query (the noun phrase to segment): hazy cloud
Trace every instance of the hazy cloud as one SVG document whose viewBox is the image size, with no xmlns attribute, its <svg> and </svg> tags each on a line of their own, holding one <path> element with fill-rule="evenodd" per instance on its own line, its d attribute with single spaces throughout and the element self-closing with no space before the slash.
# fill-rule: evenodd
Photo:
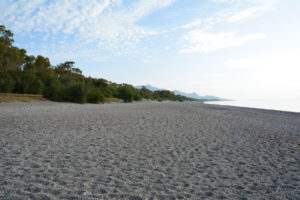
<svg viewBox="0 0 300 200">
<path fill-rule="evenodd" d="M 224 27 L 224 25 L 233 23 L 242 22 L 246 19 L 252 18 L 258 16 L 263 13 L 269 10 L 273 7 L 275 0 L 251 0 L 210 0 L 213 2 L 230 4 L 229 8 L 225 7 L 213 15 L 203 19 L 199 18 L 194 21 L 190 23 L 179 26 L 179 28 L 184 29 L 190 29 L 184 33 L 184 34 L 179 40 L 183 42 L 183 46 L 179 52 L 184 53 L 198 53 L 214 51 L 223 49 L 231 47 L 241 46 L 249 41 L 266 38 L 266 34 L 260 33 L 250 33 L 239 37 L 236 31 L 227 30 L 217 31 L 215 30 L 220 26 Z"/>
<path fill-rule="evenodd" d="M 214 33 L 206 32 L 200 29 L 199 29 L 188 32 L 182 39 L 186 41 L 187 43 L 180 52 L 185 53 L 197 53 L 214 51 L 223 49 L 231 47 L 240 46 L 249 41 L 254 40 L 261 39 L 266 37 L 266 35 L 262 34 L 251 34 L 244 36 L 237 36 L 237 34 L 232 32 L 224 33 Z"/>
<path fill-rule="evenodd" d="M 230 22 L 237 22 L 241 21 L 245 19 L 256 17 L 269 10 L 273 7 L 273 4 L 272 4 L 268 2 L 263 4 L 262 4 L 258 6 L 254 6 L 249 8 L 244 9 L 240 11 L 230 13 L 230 11 L 227 15 L 227 20 Z"/>
</svg>

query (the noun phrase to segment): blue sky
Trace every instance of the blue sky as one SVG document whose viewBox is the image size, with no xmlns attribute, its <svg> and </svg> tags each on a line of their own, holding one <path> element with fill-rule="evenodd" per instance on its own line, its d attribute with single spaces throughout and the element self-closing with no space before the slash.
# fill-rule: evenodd
<svg viewBox="0 0 300 200">
<path fill-rule="evenodd" d="M 196 92 L 202 95 L 210 94 L 232 99 L 258 99 L 287 98 L 300 99 L 300 57 L 300 1 L 296 0 L 89 0 L 85 1 L 73 0 L 38 0 L 24 1 L 0 0 L 0 22 L 15 33 L 15 45 L 27 49 L 29 54 L 37 55 L 41 54 L 50 58 L 53 65 L 71 60 L 76 62 L 76 66 L 82 69 L 84 74 L 89 76 L 103 78 L 120 83 L 124 82 L 136 85 L 150 84 L 158 87 L 172 90 L 176 89 L 188 92 Z"/>
</svg>

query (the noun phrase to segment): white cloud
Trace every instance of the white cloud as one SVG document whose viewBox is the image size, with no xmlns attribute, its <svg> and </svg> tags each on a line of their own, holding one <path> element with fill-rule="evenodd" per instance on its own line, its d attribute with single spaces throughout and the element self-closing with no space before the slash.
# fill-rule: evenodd
<svg viewBox="0 0 300 200">
<path fill-rule="evenodd" d="M 179 40 L 185 44 L 183 46 L 179 52 L 184 53 L 196 53 L 207 52 L 219 50 L 231 47 L 241 46 L 242 45 L 249 41 L 266 38 L 266 35 L 262 33 L 250 33 L 243 36 L 239 36 L 234 32 L 226 30 L 226 25 L 230 25 L 228 27 L 237 22 L 242 22 L 246 19 L 252 18 L 258 16 L 272 8 L 277 0 L 211 0 L 212 2 L 229 4 L 229 8 L 225 6 L 221 11 L 219 11 L 213 15 L 206 18 L 199 18 L 189 23 L 176 27 L 179 29 L 189 29 Z M 218 27 L 223 27 L 224 30 L 220 31 Z"/>
<path fill-rule="evenodd" d="M 107 50 L 116 54 L 125 54 L 129 52 L 136 52 L 136 44 L 144 38 L 149 36 L 178 31 L 180 29 L 185 32 L 183 37 L 179 40 L 186 42 L 181 52 L 207 52 L 241 45 L 248 41 L 262 38 L 266 36 L 262 34 L 249 34 L 245 36 L 240 36 L 227 30 L 223 30 L 219 34 L 214 30 L 219 24 L 232 23 L 239 22 L 243 20 L 257 15 L 269 9 L 272 4 L 273 0 L 210 0 L 216 2 L 221 2 L 234 5 L 222 12 L 205 18 L 197 18 L 189 23 L 181 25 L 169 30 L 165 30 L 157 31 L 148 27 L 141 26 L 138 22 L 148 15 L 161 8 L 171 5 L 175 0 L 141 0 L 124 2 L 121 0 L 92 0 L 88 1 L 74 0 L 56 0 L 50 1 L 44 0 L 20 1 L 2 0 L 0 3 L 0 23 L 6 25 L 16 33 L 27 37 L 31 35 L 33 40 L 42 40 L 43 43 L 52 43 L 46 47 L 42 45 L 50 55 L 79 55 L 83 48 L 94 49 L 89 53 L 95 53 L 94 50 L 98 51 L 97 56 L 101 50 Z M 65 42 L 60 44 L 61 39 Z M 39 46 L 34 49 L 39 49 Z"/>
<path fill-rule="evenodd" d="M 248 8 L 242 10 L 231 14 L 229 14 L 228 18 L 227 16 L 227 20 L 230 22 L 237 22 L 241 21 L 245 19 L 252 18 L 258 16 L 264 12 L 265 12 L 271 9 L 273 5 L 268 3 L 260 5 Z"/>
<path fill-rule="evenodd" d="M 180 50 L 180 52 L 185 53 L 197 53 L 214 51 L 223 49 L 231 47 L 240 46 L 249 41 L 254 40 L 261 39 L 266 37 L 266 35 L 262 34 L 251 34 L 244 36 L 238 36 L 234 33 L 232 32 L 220 33 L 214 33 L 206 32 L 201 29 L 196 29 L 198 30 L 193 30 L 187 33 L 182 39 L 188 43 Z"/>
<path fill-rule="evenodd" d="M 259 16 L 267 11 L 272 10 L 279 1 L 280 0 L 211 0 L 214 2 L 223 3 L 230 7 L 219 13 L 219 17 L 222 17 L 225 21 L 233 23 L 235 22 L 239 22 L 246 19 L 253 18 Z"/>
<path fill-rule="evenodd" d="M 54 45 L 55 51 L 59 52 L 66 51 L 73 48 L 77 51 L 88 44 L 93 44 L 93 48 L 112 50 L 120 53 L 122 48 L 126 52 L 130 47 L 134 49 L 134 45 L 142 38 L 149 35 L 155 34 L 156 32 L 148 28 L 137 25 L 137 21 L 141 20 L 142 18 L 159 9 L 168 6 L 174 2 L 174 0 L 152 0 L 147 1 L 139 0 L 125 6 L 122 0 L 92 0 L 88 1 L 74 0 L 60 0 L 48 1 L 44 0 L 18 1 L 2 0 L 0 3 L 0 23 L 5 25 L 20 35 L 31 35 L 35 34 L 36 37 L 44 38 L 47 42 L 52 41 Z M 69 42 L 64 47 L 56 44 L 64 37 L 68 38 Z"/>
<path fill-rule="evenodd" d="M 276 2 L 279 0 L 211 0 L 212 2 L 221 3 L 227 3 L 232 4 L 243 3 L 241 4 L 250 3 L 261 3 L 272 2 Z"/>
<path fill-rule="evenodd" d="M 184 29 L 188 29 L 196 27 L 203 23 L 203 20 L 202 19 L 198 19 L 190 23 L 179 26 L 178 28 Z"/>
<path fill-rule="evenodd" d="M 233 23 L 243 21 L 243 20 L 259 16 L 263 13 L 267 11 L 273 9 L 274 5 L 278 0 L 211 0 L 212 2 L 216 2 L 221 3 L 219 2 L 230 4 L 229 10 L 228 7 L 212 16 L 210 16 L 206 18 L 198 18 L 189 23 L 176 27 L 171 30 L 182 29 L 189 29 L 201 26 L 206 28 L 209 27 L 209 28 L 219 23 L 227 23 L 225 22 Z"/>
</svg>

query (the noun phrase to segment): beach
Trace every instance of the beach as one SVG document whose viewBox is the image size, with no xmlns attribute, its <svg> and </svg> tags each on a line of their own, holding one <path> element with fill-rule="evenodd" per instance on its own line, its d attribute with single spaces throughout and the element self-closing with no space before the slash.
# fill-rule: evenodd
<svg viewBox="0 0 300 200">
<path fill-rule="evenodd" d="M 271 199 L 276 200 L 299 199 L 300 195 L 300 113 L 286 112 L 216 105 L 208 105 L 198 102 L 141 102 L 135 103 L 85 104 L 59 103 L 47 102 L 28 102 L 0 103 L 0 199 L 126 199 L 130 200 L 151 199 L 237 199 L 241 200 L 252 199 Z"/>
</svg>

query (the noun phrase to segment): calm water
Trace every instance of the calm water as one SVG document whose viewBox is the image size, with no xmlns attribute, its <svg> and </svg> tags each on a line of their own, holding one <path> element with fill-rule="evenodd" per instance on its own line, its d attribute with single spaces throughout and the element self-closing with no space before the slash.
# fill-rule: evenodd
<svg viewBox="0 0 300 200">
<path fill-rule="evenodd" d="M 204 103 L 211 104 L 226 105 L 242 107 L 258 108 L 275 110 L 286 111 L 296 112 L 300 112 L 300 100 L 293 100 L 283 101 L 279 100 L 271 101 L 260 100 L 244 101 L 240 100 L 242 101 L 214 101 L 206 102 Z"/>
</svg>

